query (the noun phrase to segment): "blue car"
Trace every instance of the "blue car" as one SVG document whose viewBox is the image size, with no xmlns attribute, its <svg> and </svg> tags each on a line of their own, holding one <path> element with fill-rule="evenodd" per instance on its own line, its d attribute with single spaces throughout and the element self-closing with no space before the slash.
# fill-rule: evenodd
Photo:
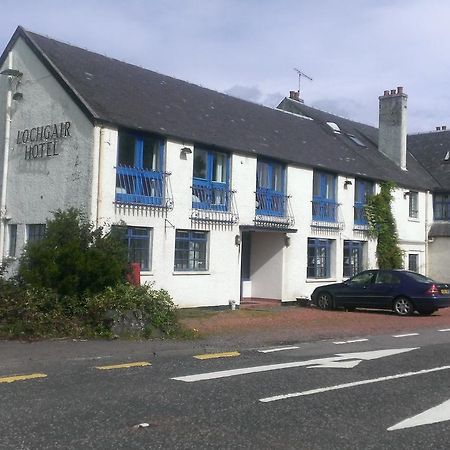
<svg viewBox="0 0 450 450">
<path fill-rule="evenodd" d="M 414 272 L 403 270 L 379 270 L 375 269 L 361 272 L 343 283 L 337 283 L 321 286 L 315 289 L 311 296 L 311 303 L 322 309 L 330 309 L 342 307 L 349 310 L 357 308 L 369 308 L 393 310 L 397 314 L 403 316 L 411 315 L 416 311 L 423 315 L 432 315 L 438 308 L 450 307 L 450 289 L 449 284 L 436 282 L 430 278 Z"/>
</svg>

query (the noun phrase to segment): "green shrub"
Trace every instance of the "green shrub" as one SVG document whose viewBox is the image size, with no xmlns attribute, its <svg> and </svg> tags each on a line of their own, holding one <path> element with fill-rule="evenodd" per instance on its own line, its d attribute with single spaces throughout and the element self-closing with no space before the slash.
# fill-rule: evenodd
<svg viewBox="0 0 450 450">
<path fill-rule="evenodd" d="M 124 283 L 112 287 L 108 287 L 102 292 L 88 298 L 87 303 L 88 318 L 94 328 L 112 331 L 114 327 L 126 326 L 147 338 L 156 331 L 168 335 L 174 334 L 178 330 L 176 308 L 168 292 L 162 289 L 156 290 L 147 285 L 134 286 Z"/>
<path fill-rule="evenodd" d="M 105 233 L 101 227 L 96 229 L 79 210 L 71 208 L 66 211 L 56 210 L 53 219 L 47 220 L 46 235 L 41 241 L 28 243 L 20 260 L 19 267 L 18 280 L 25 285 L 52 290 L 61 296 L 81 296 L 91 293 L 97 293 L 109 286 L 113 286 L 124 279 L 127 268 L 127 260 L 126 249 L 119 235 L 115 232 Z"/>
</svg>

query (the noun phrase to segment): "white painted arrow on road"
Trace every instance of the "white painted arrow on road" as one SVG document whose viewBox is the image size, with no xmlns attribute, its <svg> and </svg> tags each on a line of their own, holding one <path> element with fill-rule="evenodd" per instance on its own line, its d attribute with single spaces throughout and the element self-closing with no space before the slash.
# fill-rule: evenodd
<svg viewBox="0 0 450 450">
<path fill-rule="evenodd" d="M 299 367 L 316 368 L 351 368 L 356 366 L 363 360 L 371 360 L 385 357 L 403 353 L 418 349 L 418 347 L 414 348 L 389 349 L 364 352 L 346 353 L 340 353 L 333 357 L 316 359 L 304 361 L 296 361 L 288 363 L 284 363 L 258 366 L 236 369 L 227 370 L 197 374 L 171 378 L 174 380 L 188 382 L 193 382 L 230 377 L 247 374 Z"/>
<path fill-rule="evenodd" d="M 391 427 L 386 430 L 391 431 L 407 428 L 417 427 L 418 426 L 431 424 L 450 420 L 450 400 L 448 400 L 443 403 L 419 414 L 410 418 L 406 419 Z"/>
</svg>

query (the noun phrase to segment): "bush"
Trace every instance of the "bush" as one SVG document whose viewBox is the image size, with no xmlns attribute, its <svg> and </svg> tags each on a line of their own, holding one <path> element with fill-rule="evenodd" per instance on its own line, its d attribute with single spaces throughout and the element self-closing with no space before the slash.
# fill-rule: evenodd
<svg viewBox="0 0 450 450">
<path fill-rule="evenodd" d="M 109 286 L 113 286 L 124 279 L 127 268 L 127 258 L 126 249 L 119 235 L 115 232 L 105 233 L 102 227 L 96 229 L 79 210 L 73 208 L 66 211 L 57 210 L 54 214 L 54 218 L 47 221 L 46 234 L 42 240 L 28 244 L 20 260 L 19 267 L 18 279 L 22 284 L 40 288 L 50 289 L 61 296 L 81 296 L 100 292 Z"/>
<path fill-rule="evenodd" d="M 107 288 L 102 292 L 88 299 L 87 304 L 88 317 L 92 322 L 93 327 L 103 327 L 105 331 L 113 331 L 117 330 L 148 337 L 154 334 L 156 330 L 168 335 L 174 334 L 178 328 L 176 314 L 176 309 L 168 292 L 162 289 L 156 290 L 147 285 L 135 286 L 128 284 L 120 284 L 112 288 Z M 110 319 L 105 322 L 105 318 Z"/>
</svg>

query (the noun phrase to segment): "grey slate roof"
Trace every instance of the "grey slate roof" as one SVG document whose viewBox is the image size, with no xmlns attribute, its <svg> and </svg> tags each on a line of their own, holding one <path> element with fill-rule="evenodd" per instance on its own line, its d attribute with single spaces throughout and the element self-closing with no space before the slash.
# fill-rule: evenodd
<svg viewBox="0 0 450 450">
<path fill-rule="evenodd" d="M 19 26 L 0 59 L 0 65 L 5 60 L 8 50 L 20 36 L 25 39 L 37 56 L 56 77 L 93 122 L 104 122 L 124 127 L 156 133 L 188 142 L 200 143 L 238 152 L 248 153 L 281 160 L 291 164 L 324 169 L 337 173 L 366 177 L 377 180 L 392 180 L 405 187 L 427 189 L 435 182 L 417 162 L 409 157 L 407 172 L 401 170 L 376 149 L 377 132 L 375 128 L 333 116 L 335 122 L 341 121 L 351 132 L 360 133 L 368 144 L 368 148 L 361 148 L 343 136 L 334 135 L 322 120 L 328 114 L 309 108 L 313 121 L 289 113 L 255 104 L 107 57 L 27 31 Z"/>
<path fill-rule="evenodd" d="M 408 147 L 410 151 L 421 164 L 426 168 L 436 181 L 438 185 L 435 190 L 440 191 L 450 191 L 450 159 L 446 162 L 444 158 L 450 153 L 450 131 L 438 131 L 440 132 L 425 133 L 408 136 Z"/>
<path fill-rule="evenodd" d="M 437 181 L 426 171 L 422 165 L 410 151 L 407 151 L 407 171 L 402 171 L 391 161 L 380 152 L 378 150 L 378 128 L 337 116 L 333 114 L 310 107 L 298 101 L 293 100 L 289 98 L 285 98 L 278 107 L 290 112 L 310 117 L 321 124 L 328 133 L 333 133 L 327 122 L 333 122 L 337 124 L 341 131 L 341 135 L 334 136 L 346 145 L 352 146 L 366 162 L 366 165 L 372 169 L 370 173 L 376 173 L 374 179 L 385 180 L 392 180 L 403 186 L 411 188 L 425 188 L 431 190 L 437 188 Z M 363 143 L 368 147 L 361 147 L 354 143 L 348 138 L 347 134 L 354 135 Z"/>
</svg>

